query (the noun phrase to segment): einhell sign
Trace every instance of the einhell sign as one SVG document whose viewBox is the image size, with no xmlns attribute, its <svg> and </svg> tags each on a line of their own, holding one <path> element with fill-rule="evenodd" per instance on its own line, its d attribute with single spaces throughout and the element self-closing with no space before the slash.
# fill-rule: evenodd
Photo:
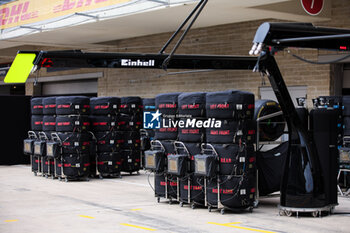
<svg viewBox="0 0 350 233">
<path fill-rule="evenodd" d="M 324 5 L 324 0 L 301 0 L 301 2 L 302 6 L 305 11 L 306 12 L 310 15 L 315 16 L 319 14 L 320 14 L 323 9 Z"/>
<path fill-rule="evenodd" d="M 51 0 L 47 1 L 39 0 L 19 0 L 17 1 L 6 4 L 0 5 L 0 29 L 4 29 L 14 27 L 46 20 L 64 16 L 78 12 L 82 12 L 110 6 L 115 5 L 122 4 L 133 0 Z"/>
</svg>

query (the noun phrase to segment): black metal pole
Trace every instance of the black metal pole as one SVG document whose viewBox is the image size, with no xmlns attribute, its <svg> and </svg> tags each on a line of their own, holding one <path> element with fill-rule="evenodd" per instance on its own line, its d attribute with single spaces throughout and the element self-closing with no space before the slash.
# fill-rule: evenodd
<svg viewBox="0 0 350 233">
<path fill-rule="evenodd" d="M 164 61 L 162 65 L 162 67 L 165 71 L 166 70 L 168 65 L 174 54 L 182 42 L 183 40 L 186 36 L 188 32 L 189 31 L 196 20 L 201 13 L 206 4 L 207 4 L 208 0 L 204 0 L 204 1 L 200 7 L 200 8 L 189 25 L 188 26 L 180 38 L 175 45 L 173 49 L 169 55 Z"/>
<path fill-rule="evenodd" d="M 159 52 L 160 54 L 164 53 L 165 50 L 177 35 L 180 31 L 187 23 L 190 19 L 203 3 L 204 1 L 205 0 L 201 0 L 196 6 L 190 14 L 184 21 L 171 37 L 169 39 Z"/>
<path fill-rule="evenodd" d="M 281 183 L 281 206 L 288 207 L 306 207 L 304 208 L 320 207 L 324 206 L 324 202 L 321 196 L 324 196 L 324 192 L 319 160 L 318 161 L 317 151 L 313 142 L 312 138 L 307 129 L 300 119 L 286 85 L 284 81 L 275 59 L 269 52 L 263 51 L 260 60 L 260 69 L 265 71 L 267 74 L 273 90 L 281 107 L 288 126 L 289 136 L 289 149 L 285 164 L 283 179 Z"/>
</svg>

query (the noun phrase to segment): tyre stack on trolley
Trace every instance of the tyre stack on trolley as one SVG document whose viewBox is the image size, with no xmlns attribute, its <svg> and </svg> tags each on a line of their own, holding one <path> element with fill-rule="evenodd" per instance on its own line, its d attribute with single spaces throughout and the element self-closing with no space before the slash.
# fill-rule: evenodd
<svg viewBox="0 0 350 233">
<path fill-rule="evenodd" d="M 34 146 L 34 144 L 39 138 L 39 134 L 42 130 L 43 120 L 43 109 L 42 98 L 32 98 L 31 101 L 31 131 L 28 132 L 28 139 L 24 139 L 24 152 L 25 154 L 30 156 L 31 166 L 32 172 L 36 175 L 38 174 L 42 174 L 42 164 L 41 162 L 42 158 L 40 149 L 41 151 L 40 145 Z"/>
<path fill-rule="evenodd" d="M 206 129 L 206 141 L 205 150 L 210 151 L 219 160 L 214 160 L 209 156 L 207 160 L 202 161 L 198 159 L 198 170 L 203 170 L 199 165 L 205 165 L 207 176 L 212 172 L 212 168 L 214 164 L 210 161 L 218 161 L 218 171 L 215 177 L 212 175 L 208 177 L 207 190 L 207 203 L 209 211 L 214 207 L 219 208 L 223 215 L 226 209 L 234 210 L 241 209 L 247 209 L 252 210 L 254 203 L 256 191 L 256 178 L 255 149 L 253 144 L 255 139 L 255 127 L 252 120 L 254 113 L 254 107 L 255 99 L 252 93 L 234 90 L 206 93 L 206 114 L 207 118 L 212 118 L 219 119 L 222 123 L 220 128 L 212 127 Z"/>
<path fill-rule="evenodd" d="M 88 116 L 90 108 L 88 97 L 78 96 L 69 96 L 65 97 L 33 98 L 31 102 L 32 110 L 32 131 L 28 131 L 29 137 L 24 142 L 24 153 L 31 155 L 31 167 L 35 175 L 40 174 L 43 176 L 67 180 L 87 180 L 90 173 L 90 151 L 92 151 L 91 136 L 88 132 L 90 123 Z"/>
<path fill-rule="evenodd" d="M 39 133 L 39 137 L 43 137 L 46 141 L 46 145 L 47 145 L 47 141 L 51 139 L 51 135 L 56 131 L 56 97 L 47 97 L 42 99 L 43 109 L 43 120 L 42 131 L 44 132 Z M 55 176 L 55 163 L 54 158 L 49 155 L 52 155 L 47 153 L 47 147 L 45 156 L 42 157 L 42 172 L 45 177 L 49 177 L 54 178 Z"/>
<path fill-rule="evenodd" d="M 230 91 L 206 93 L 184 93 L 178 96 L 178 110 L 185 126 L 179 128 L 177 142 L 174 137 L 160 138 L 159 133 L 168 131 L 161 129 L 156 131 L 156 139 L 162 139 L 153 141 L 151 150 L 145 152 L 145 168 L 155 172 L 155 194 L 157 198 L 164 197 L 171 201 L 176 198 L 181 206 L 185 203 L 189 203 L 193 209 L 197 205 L 203 205 L 208 207 L 209 211 L 213 208 L 220 208 L 222 215 L 228 209 L 247 209 L 252 210 L 256 194 L 256 173 L 254 139 L 255 141 L 255 126 L 252 120 L 254 113 L 254 94 L 235 90 Z M 156 97 L 156 105 L 164 116 L 171 115 L 161 107 L 168 106 L 175 106 L 170 103 L 176 103 L 175 94 L 161 94 Z M 207 128 L 197 124 L 192 125 L 191 122 L 197 122 L 201 120 L 206 122 Z M 168 123 L 168 118 L 163 121 Z M 168 143 L 167 149 L 164 142 Z M 175 186 L 179 182 L 179 187 Z M 222 124 L 214 124 L 219 122 Z M 173 183 L 173 187 L 169 184 Z"/>
<path fill-rule="evenodd" d="M 140 131 L 143 125 L 142 120 L 143 111 L 142 100 L 140 97 L 134 96 L 129 97 L 121 97 L 120 114 L 118 124 L 118 126 L 122 136 L 121 153 L 120 151 L 122 166 L 121 171 L 131 174 L 140 170 L 141 162 L 141 146 Z"/>
<path fill-rule="evenodd" d="M 178 188 L 177 177 L 167 173 L 167 156 L 175 153 L 174 143 L 177 139 L 178 135 L 178 128 L 168 124 L 168 127 L 164 127 L 164 125 L 161 125 L 161 128 L 155 130 L 155 139 L 151 143 L 151 150 L 145 152 L 145 168 L 150 168 L 154 173 L 154 189 L 158 202 L 163 198 L 167 199 L 171 202 L 177 199 Z M 181 93 L 169 93 L 165 94 L 161 94 L 156 96 L 155 100 L 155 104 L 157 111 L 162 114 L 161 120 L 168 123 L 172 120 L 175 120 L 178 112 L 178 97 Z"/>
<path fill-rule="evenodd" d="M 88 180 L 91 168 L 90 157 L 90 153 L 93 153 L 92 146 L 92 138 L 89 132 L 90 124 L 89 113 L 90 115 L 90 98 L 83 96 L 65 96 L 56 98 L 56 133 L 52 135 L 52 146 L 53 156 L 57 158 L 58 164 L 61 164 L 61 169 L 56 168 L 56 176 L 60 179 L 65 179 L 65 181 L 74 180 Z M 55 148 L 61 146 L 61 153 L 58 153 Z"/>
<path fill-rule="evenodd" d="M 39 174 L 43 176 L 67 180 L 88 180 L 89 176 L 94 177 L 98 174 L 100 178 L 107 176 L 112 177 L 120 177 L 120 171 L 131 173 L 138 172 L 140 168 L 141 152 L 140 128 L 142 127 L 142 100 L 138 97 L 107 97 L 91 98 L 92 111 L 90 116 L 90 98 L 83 96 L 65 96 L 61 97 L 33 98 L 31 102 L 32 114 L 31 121 L 33 130 L 28 132 L 28 138 L 24 140 L 24 153 L 31 156 L 31 166 L 35 175 Z"/>
<path fill-rule="evenodd" d="M 94 136 L 96 143 L 96 167 L 97 173 L 100 178 L 107 177 L 120 177 L 121 165 L 121 157 L 120 153 L 122 142 L 122 136 L 118 129 L 120 98 L 116 97 L 96 97 L 90 99 L 91 113 L 90 120 L 91 118 L 91 130 Z"/>
<path fill-rule="evenodd" d="M 178 129 L 178 140 L 175 144 L 177 155 L 173 155 L 169 157 L 169 161 L 168 172 L 170 173 L 173 169 L 171 165 L 175 162 L 177 158 L 182 158 L 185 160 L 183 165 L 185 166 L 184 173 L 182 174 L 178 174 L 179 186 L 179 195 L 180 207 L 185 203 L 190 204 L 193 209 L 198 205 L 203 207 L 205 198 L 204 183 L 204 178 L 194 174 L 195 170 L 195 162 L 194 157 L 201 153 L 201 147 L 205 140 L 205 129 L 203 128 L 196 127 L 196 120 L 205 120 L 205 102 L 206 94 L 202 92 L 198 92 L 196 93 L 184 93 L 178 96 L 178 111 L 181 118 L 180 120 L 184 122 L 184 126 Z"/>
</svg>

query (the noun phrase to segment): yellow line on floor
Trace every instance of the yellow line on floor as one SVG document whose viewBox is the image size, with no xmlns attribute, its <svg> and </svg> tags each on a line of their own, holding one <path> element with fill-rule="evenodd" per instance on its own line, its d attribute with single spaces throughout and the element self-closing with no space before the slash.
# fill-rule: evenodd
<svg viewBox="0 0 350 233">
<path fill-rule="evenodd" d="M 137 209 L 131 209 L 131 211 L 139 211 L 143 209 L 139 208 Z"/>
<path fill-rule="evenodd" d="M 5 220 L 5 222 L 17 222 L 18 220 L 19 219 L 15 219 L 11 220 Z"/>
<path fill-rule="evenodd" d="M 245 227 L 231 225 L 234 224 L 239 224 L 239 222 L 235 223 L 228 223 L 224 224 L 212 222 L 208 222 L 208 224 L 223 226 L 228 227 L 239 229 L 241 229 L 251 231 L 257 232 L 268 233 L 277 233 L 275 232 L 264 230 L 251 228 Z"/>
<path fill-rule="evenodd" d="M 84 215 L 78 215 L 81 217 L 91 219 L 95 219 L 95 217 L 88 216 Z"/>
<path fill-rule="evenodd" d="M 156 231 L 156 229 L 148 228 L 140 226 L 128 224 L 126 223 L 121 223 L 120 225 L 131 227 L 132 227 L 145 230 L 152 231 Z"/>
</svg>

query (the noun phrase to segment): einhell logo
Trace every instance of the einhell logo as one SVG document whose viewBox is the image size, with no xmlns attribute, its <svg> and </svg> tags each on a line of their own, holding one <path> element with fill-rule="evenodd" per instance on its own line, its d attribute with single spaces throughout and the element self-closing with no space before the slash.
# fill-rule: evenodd
<svg viewBox="0 0 350 233">
<path fill-rule="evenodd" d="M 136 67 L 154 67 L 155 65 L 155 60 L 142 61 L 138 59 L 139 60 L 134 61 L 130 59 L 122 59 L 121 62 L 121 66 Z"/>
</svg>

